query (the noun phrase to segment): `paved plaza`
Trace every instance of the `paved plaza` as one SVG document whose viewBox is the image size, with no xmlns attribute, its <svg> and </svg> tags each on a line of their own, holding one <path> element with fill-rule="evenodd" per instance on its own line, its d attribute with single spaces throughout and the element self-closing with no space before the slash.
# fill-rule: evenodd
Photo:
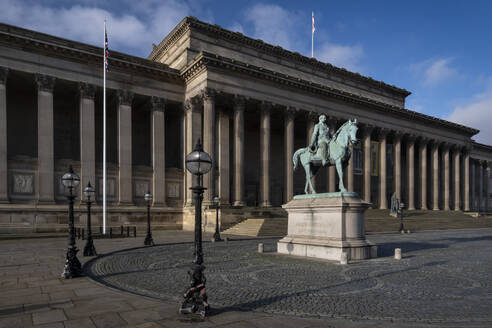
<svg viewBox="0 0 492 328">
<path fill-rule="evenodd" d="M 66 240 L 62 238 L 10 240 L 0 241 L 0 327 L 182 327 L 391 327 L 486 327 L 492 325 L 492 229 L 471 229 L 413 233 L 409 234 L 368 234 L 368 239 L 381 245 L 379 258 L 366 261 L 353 262 L 345 266 L 334 262 L 302 259 L 274 254 L 276 239 L 245 239 L 219 243 L 204 243 L 208 295 L 212 308 L 212 314 L 203 321 L 196 317 L 183 317 L 177 314 L 180 298 L 188 284 L 187 272 L 192 258 L 192 233 L 178 231 L 155 232 L 154 239 L 158 245 L 154 247 L 141 247 L 144 238 L 96 240 L 96 246 L 101 256 L 90 261 L 82 256 L 88 276 L 67 281 L 59 278 L 63 267 Z M 402 247 L 404 258 L 400 261 L 392 258 L 394 247 Z M 265 253 L 259 254 L 257 249 L 260 242 L 265 245 Z"/>
</svg>

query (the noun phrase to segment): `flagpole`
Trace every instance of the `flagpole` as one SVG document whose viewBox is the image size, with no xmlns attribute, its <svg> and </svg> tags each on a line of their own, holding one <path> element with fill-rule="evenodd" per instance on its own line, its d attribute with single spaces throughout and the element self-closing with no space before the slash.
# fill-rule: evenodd
<svg viewBox="0 0 492 328">
<path fill-rule="evenodd" d="M 106 31 L 106 20 L 104 20 L 104 38 L 103 71 L 103 234 L 106 234 L 106 59 L 107 61 L 106 54 L 106 40 L 107 36 Z"/>
<path fill-rule="evenodd" d="M 311 57 L 314 58 L 314 28 L 315 30 L 314 25 L 314 12 L 312 12 L 312 53 Z"/>
</svg>

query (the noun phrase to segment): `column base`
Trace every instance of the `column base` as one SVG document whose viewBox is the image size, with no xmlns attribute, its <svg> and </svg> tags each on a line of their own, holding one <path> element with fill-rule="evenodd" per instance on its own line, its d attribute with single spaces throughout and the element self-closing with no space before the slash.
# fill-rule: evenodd
<svg viewBox="0 0 492 328">
<path fill-rule="evenodd" d="M 439 211 L 440 210 L 439 207 L 435 207 L 431 210 L 435 211 Z"/>
<path fill-rule="evenodd" d="M 263 203 L 262 201 L 261 207 L 272 207 L 272 204 L 268 201 L 264 201 Z"/>
<path fill-rule="evenodd" d="M 37 203 L 39 205 L 54 205 L 57 203 L 53 200 L 37 200 L 36 204 Z"/>
<path fill-rule="evenodd" d="M 234 201 L 233 206 L 238 207 L 242 207 L 246 206 L 246 203 L 243 201 Z"/>
<path fill-rule="evenodd" d="M 120 202 L 119 201 L 118 206 L 134 206 L 134 203 L 132 202 Z"/>
<path fill-rule="evenodd" d="M 421 207 L 420 210 L 427 210 L 429 209 L 425 206 L 426 207 Z"/>
<path fill-rule="evenodd" d="M 406 210 L 416 210 L 416 208 L 414 207 L 410 207 Z"/>
</svg>

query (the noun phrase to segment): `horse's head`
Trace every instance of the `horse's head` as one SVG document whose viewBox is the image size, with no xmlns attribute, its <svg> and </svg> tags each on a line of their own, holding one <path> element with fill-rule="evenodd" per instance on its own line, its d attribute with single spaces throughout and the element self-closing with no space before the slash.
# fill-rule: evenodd
<svg viewBox="0 0 492 328">
<path fill-rule="evenodd" d="M 357 119 L 352 120 L 354 121 L 350 120 L 348 122 L 348 128 L 347 126 L 348 131 L 349 139 L 348 137 L 348 142 L 353 145 L 356 144 L 357 144 L 358 141 L 356 137 L 357 131 L 358 130 L 357 123 Z"/>
</svg>

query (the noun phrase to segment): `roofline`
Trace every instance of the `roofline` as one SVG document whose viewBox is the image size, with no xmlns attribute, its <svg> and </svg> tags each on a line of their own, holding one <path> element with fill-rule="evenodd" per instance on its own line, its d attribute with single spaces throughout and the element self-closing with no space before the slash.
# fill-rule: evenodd
<svg viewBox="0 0 492 328">
<path fill-rule="evenodd" d="M 490 145 L 479 143 L 474 140 L 472 140 L 472 147 L 483 148 L 485 150 L 492 152 L 492 146 Z"/>
<path fill-rule="evenodd" d="M 186 82 L 201 72 L 203 67 L 213 66 L 215 67 L 226 66 L 237 72 L 249 74 L 259 77 L 264 80 L 268 80 L 293 87 L 299 90 L 306 90 L 313 93 L 322 94 L 327 94 L 348 101 L 366 105 L 370 105 L 381 111 L 393 113 L 407 119 L 413 120 L 417 119 L 427 123 L 436 124 L 453 129 L 457 129 L 471 137 L 479 132 L 479 130 L 452 122 L 448 121 L 396 106 L 387 104 L 382 102 L 327 86 L 322 84 L 316 83 L 246 63 L 229 58 L 202 51 L 189 64 L 182 68 L 181 75 Z"/>
<path fill-rule="evenodd" d="M 56 51 L 60 56 L 65 58 L 70 57 L 75 57 L 75 53 L 84 56 L 88 56 L 95 60 L 100 60 L 102 64 L 104 50 L 103 48 L 43 33 L 3 23 L 0 23 L 0 37 L 2 35 L 8 39 L 17 39 L 23 42 L 23 46 L 30 46 L 50 52 Z M 113 65 L 124 67 L 133 66 L 134 68 L 143 69 L 160 75 L 164 75 L 172 79 L 180 79 L 179 71 L 161 63 L 150 61 L 144 58 L 110 50 L 110 56 L 109 58 Z"/>
<path fill-rule="evenodd" d="M 184 32 L 193 27 L 205 32 L 217 34 L 232 41 L 239 42 L 260 49 L 273 55 L 280 56 L 299 62 L 305 65 L 309 65 L 314 68 L 337 73 L 369 84 L 374 87 L 381 88 L 387 90 L 405 97 L 409 96 L 412 92 L 374 79 L 369 77 L 340 68 L 328 63 L 321 62 L 314 58 L 307 57 L 297 52 L 293 52 L 285 49 L 279 46 L 274 46 L 259 39 L 254 39 L 237 32 L 233 32 L 229 30 L 225 29 L 218 25 L 213 25 L 199 20 L 195 17 L 187 16 L 154 48 L 147 58 L 154 61 L 159 55 L 170 47 Z"/>
</svg>

